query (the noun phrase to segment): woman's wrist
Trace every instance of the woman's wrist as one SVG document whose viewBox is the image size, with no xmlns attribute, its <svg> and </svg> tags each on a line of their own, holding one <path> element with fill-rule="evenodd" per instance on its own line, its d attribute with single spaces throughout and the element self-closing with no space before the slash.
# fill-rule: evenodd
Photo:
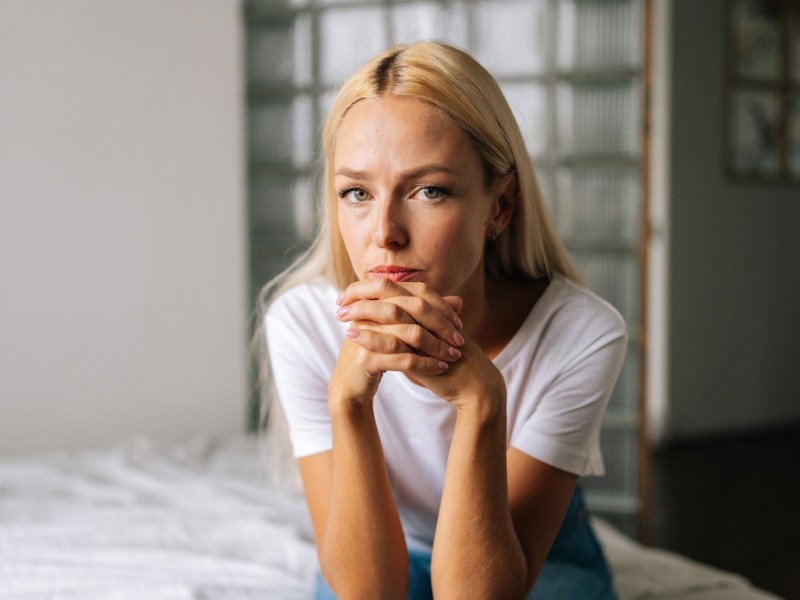
<svg viewBox="0 0 800 600">
<path fill-rule="evenodd" d="M 457 418 L 460 420 L 468 420 L 477 424 L 489 426 L 493 425 L 501 421 L 505 423 L 506 403 L 506 397 L 504 389 L 502 392 L 487 393 L 481 394 L 466 394 L 455 404 L 457 409 Z"/>
<path fill-rule="evenodd" d="M 360 399 L 352 397 L 345 393 L 340 392 L 334 389 L 329 389 L 328 404 L 328 409 L 332 420 L 342 419 L 355 420 L 366 418 L 374 418 L 372 398 L 368 398 Z"/>
</svg>

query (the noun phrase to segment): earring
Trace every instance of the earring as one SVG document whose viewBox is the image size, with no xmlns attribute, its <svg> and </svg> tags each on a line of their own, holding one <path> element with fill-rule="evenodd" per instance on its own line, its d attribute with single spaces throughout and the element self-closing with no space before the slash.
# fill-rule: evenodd
<svg viewBox="0 0 800 600">
<path fill-rule="evenodd" d="M 490 237 L 490 241 L 495 242 L 500 232 L 496 229 L 495 229 L 491 235 Z"/>
</svg>

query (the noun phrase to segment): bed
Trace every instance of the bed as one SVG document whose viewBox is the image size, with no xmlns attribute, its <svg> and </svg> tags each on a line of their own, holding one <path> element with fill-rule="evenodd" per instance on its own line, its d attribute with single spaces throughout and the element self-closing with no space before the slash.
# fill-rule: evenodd
<svg viewBox="0 0 800 600">
<path fill-rule="evenodd" d="M 0 461 L 0 599 L 163 600 L 191 600 L 308 599 L 317 565 L 310 524 L 301 495 L 273 488 L 265 476 L 262 447 L 255 438 L 243 435 L 226 439 L 196 439 L 170 446 L 136 436 L 103 450 L 54 454 Z M 752 587 L 746 580 L 667 552 L 641 546 L 600 519 L 593 522 L 613 569 L 620 599 L 761 600 L 777 598 Z"/>
</svg>

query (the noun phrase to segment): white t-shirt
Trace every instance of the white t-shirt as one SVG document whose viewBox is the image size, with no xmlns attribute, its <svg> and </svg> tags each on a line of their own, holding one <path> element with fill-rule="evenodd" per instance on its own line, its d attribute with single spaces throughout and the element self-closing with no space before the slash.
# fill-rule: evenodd
<svg viewBox="0 0 800 600">
<path fill-rule="evenodd" d="M 626 325 L 616 310 L 587 289 L 562 276 L 556 274 L 508 345 L 492 360 L 505 378 L 507 389 L 508 444 L 541 461 L 577 475 L 600 475 L 605 472 L 599 446 L 599 426 L 626 352 Z M 265 324 L 273 376 L 288 422 L 295 456 L 302 457 L 332 449 L 332 435 L 327 403 L 327 387 L 349 324 L 337 321 L 335 300 L 340 292 L 334 285 L 322 279 L 290 289 L 274 301 L 267 313 Z M 398 372 L 386 372 L 374 400 L 374 412 L 398 509 L 410 545 L 431 549 L 445 476 L 446 462 L 455 422 L 455 408 Z"/>
</svg>

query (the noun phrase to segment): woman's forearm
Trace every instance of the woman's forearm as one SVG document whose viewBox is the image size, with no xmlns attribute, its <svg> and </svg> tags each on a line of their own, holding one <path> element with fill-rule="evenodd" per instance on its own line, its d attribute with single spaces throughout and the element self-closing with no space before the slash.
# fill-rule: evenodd
<svg viewBox="0 0 800 600">
<path fill-rule="evenodd" d="M 447 469 L 435 536 L 432 563 L 432 583 L 436 598 L 522 598 L 526 591 L 526 560 L 514 529 L 509 508 L 506 469 L 506 421 L 504 403 L 477 403 L 459 410 L 447 464 Z"/>
<path fill-rule="evenodd" d="M 331 412 L 333 434 L 332 473 L 330 506 L 322 539 L 318 541 L 321 566 L 327 580 L 340 598 L 405 598 L 408 572 L 408 556 L 401 524 L 389 483 L 388 475 L 371 403 L 364 405 Z"/>
</svg>

